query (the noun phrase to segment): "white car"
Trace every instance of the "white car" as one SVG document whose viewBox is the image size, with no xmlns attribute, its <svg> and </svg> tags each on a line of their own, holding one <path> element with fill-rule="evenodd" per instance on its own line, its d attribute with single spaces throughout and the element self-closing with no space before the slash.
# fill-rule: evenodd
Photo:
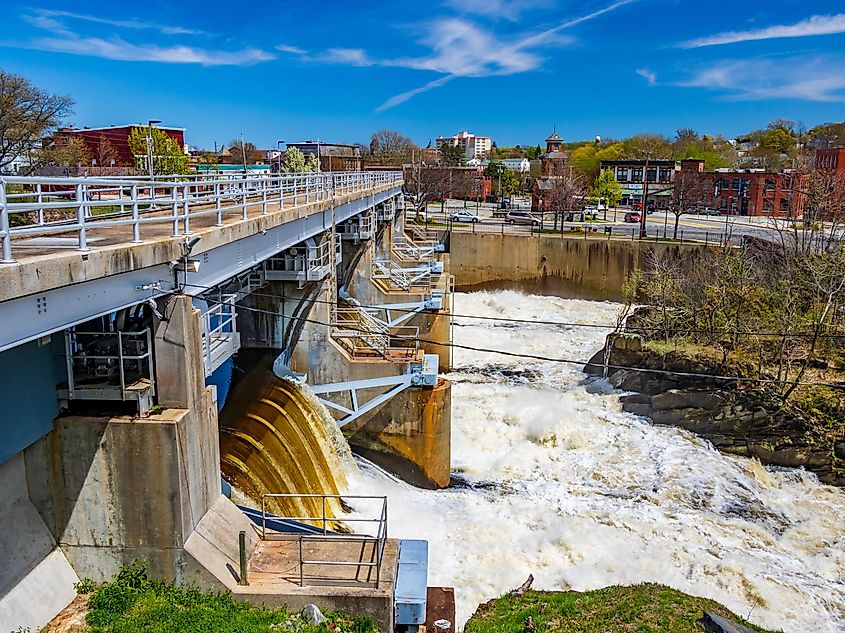
<svg viewBox="0 0 845 633">
<path fill-rule="evenodd" d="M 457 211 L 449 216 L 449 220 L 452 222 L 467 223 L 476 223 L 480 221 L 479 217 L 470 213 L 466 211 Z"/>
</svg>

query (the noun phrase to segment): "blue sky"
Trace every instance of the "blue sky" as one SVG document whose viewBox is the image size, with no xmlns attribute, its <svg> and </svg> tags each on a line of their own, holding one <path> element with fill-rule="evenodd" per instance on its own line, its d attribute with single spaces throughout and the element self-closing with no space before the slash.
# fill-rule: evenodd
<svg viewBox="0 0 845 633">
<path fill-rule="evenodd" d="M 189 143 L 208 148 L 243 134 L 264 147 L 305 138 L 364 143 L 377 128 L 397 129 L 424 145 L 432 138 L 465 129 L 493 137 L 500 144 L 539 143 L 555 125 L 566 140 L 624 136 L 640 132 L 672 133 L 680 127 L 733 135 L 759 127 L 777 116 L 800 120 L 809 125 L 845 118 L 845 3 L 815 0 L 438 0 L 427 2 L 273 2 L 241 4 L 229 1 L 109 3 L 90 0 L 55 2 L 36 1 L 0 5 L 0 68 L 25 75 L 44 88 L 72 96 L 77 102 L 71 124 L 97 126 L 160 119 L 165 124 L 186 128 Z"/>
</svg>

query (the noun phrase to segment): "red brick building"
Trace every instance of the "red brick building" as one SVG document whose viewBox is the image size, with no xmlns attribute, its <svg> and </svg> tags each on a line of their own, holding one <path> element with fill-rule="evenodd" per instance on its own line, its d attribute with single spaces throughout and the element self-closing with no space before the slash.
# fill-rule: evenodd
<svg viewBox="0 0 845 633">
<path fill-rule="evenodd" d="M 827 148 L 817 150 L 815 164 L 816 168 L 822 170 L 828 170 L 833 172 L 838 176 L 845 176 L 845 147 Z"/>
<path fill-rule="evenodd" d="M 804 198 L 803 187 L 806 175 L 796 173 L 777 173 L 746 170 L 704 172 L 704 160 L 683 160 L 679 172 L 675 175 L 673 203 L 678 205 L 681 200 L 684 205 L 698 211 L 707 206 L 723 214 L 745 216 L 799 217 L 803 215 Z"/>
<path fill-rule="evenodd" d="M 115 126 L 95 128 L 59 128 L 52 137 L 46 141 L 45 146 L 60 146 L 67 143 L 70 138 L 77 138 L 83 141 L 86 145 L 92 158 L 92 167 L 131 167 L 135 165 L 135 158 L 129 147 L 128 140 L 133 127 L 147 128 L 144 124 L 133 125 Z M 117 157 L 114 165 L 95 165 L 99 147 L 102 140 L 107 140 L 114 149 Z M 156 126 L 177 142 L 180 148 L 184 149 L 184 129 Z"/>
</svg>

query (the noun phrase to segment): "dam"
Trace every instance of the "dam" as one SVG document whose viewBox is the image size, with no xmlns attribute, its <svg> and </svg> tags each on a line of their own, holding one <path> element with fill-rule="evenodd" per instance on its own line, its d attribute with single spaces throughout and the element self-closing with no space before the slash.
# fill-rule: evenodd
<svg viewBox="0 0 845 633">
<path fill-rule="evenodd" d="M 282 175 L 258 180 L 133 181 L 75 182 L 41 183 L 42 199 L 20 192 L 39 183 L 14 182 L 0 212 L 4 264 L 0 265 L 4 418 L 2 557 L 12 563 L 0 586 L 0 612 L 12 628 L 46 621 L 73 597 L 73 583 L 84 576 L 104 581 L 125 562 L 143 557 L 157 576 L 220 591 L 261 604 L 316 605 L 373 614 L 383 630 L 410 630 L 426 621 L 426 587 L 454 587 L 458 629 L 480 603 L 514 588 L 531 572 L 537 588 L 583 590 L 652 580 L 715 599 L 771 630 L 837 632 L 845 622 L 841 525 L 845 518 L 842 494 L 800 471 L 765 468 L 755 461 L 722 455 L 694 435 L 623 412 L 610 384 L 580 371 L 617 322 L 620 279 L 642 264 L 647 247 L 680 252 L 694 263 L 699 246 L 455 231 L 447 235 L 404 222 L 399 174 Z M 246 532 L 248 584 L 240 584 L 238 533 Z M 339 541 L 354 538 L 355 557 Z"/>
<path fill-rule="evenodd" d="M 0 584 L 0 628 L 41 627 L 70 602 L 79 578 L 105 581 L 133 559 L 147 560 L 152 575 L 269 606 L 306 604 L 370 614 L 383 630 L 411 630 L 425 621 L 427 546 L 424 540 L 394 540 L 384 496 L 345 497 L 353 464 L 349 444 L 419 486 L 438 488 L 449 484 L 450 384 L 440 376 L 449 366 L 451 278 L 440 234 L 405 227 L 399 172 L 318 174 L 209 174 L 154 178 L 1 178 L 0 187 L 0 390 L 6 405 L 0 424 L 6 440 L 0 450 L 2 497 L 0 556 L 7 562 Z"/>
</svg>

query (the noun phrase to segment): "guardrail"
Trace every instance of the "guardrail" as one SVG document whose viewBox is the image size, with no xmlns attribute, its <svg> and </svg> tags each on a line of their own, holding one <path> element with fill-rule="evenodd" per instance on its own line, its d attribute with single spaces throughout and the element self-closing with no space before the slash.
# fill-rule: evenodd
<svg viewBox="0 0 845 633">
<path fill-rule="evenodd" d="M 262 495 L 261 504 L 262 521 L 260 534 L 263 541 L 278 540 L 297 540 L 299 547 L 299 572 L 300 586 L 306 586 L 305 566 L 346 567 L 375 569 L 374 587 L 379 588 L 381 578 L 382 564 L 388 531 L 387 516 L 387 497 L 314 494 L 267 493 Z M 320 499 L 322 503 L 322 512 L 320 516 L 282 516 L 274 515 L 270 518 L 291 521 L 307 522 L 322 529 L 322 534 L 284 534 L 267 530 L 267 516 L 266 503 L 268 498 L 305 499 Z M 377 526 L 375 536 L 361 533 L 337 534 L 329 531 L 328 524 L 333 518 L 327 515 L 327 503 L 329 499 L 341 501 L 348 500 L 372 501 L 381 502 L 378 516 L 373 518 L 356 518 L 344 517 L 343 523 L 373 524 Z M 313 543 L 359 543 L 361 547 L 355 549 L 353 560 L 338 560 L 334 559 L 308 560 L 304 558 L 304 544 Z M 365 551 L 370 545 L 369 560 L 365 560 Z M 324 578 L 320 584 L 329 584 L 332 578 Z"/>
<path fill-rule="evenodd" d="M 190 234 L 192 219 L 209 216 L 215 217 L 217 226 L 222 226 L 224 217 L 234 214 L 245 220 L 251 208 L 259 208 L 261 215 L 300 204 L 325 200 L 335 196 L 368 191 L 378 186 L 402 182 L 401 172 L 340 172 L 331 174 L 319 172 L 299 174 L 195 174 L 156 177 L 152 180 L 132 177 L 109 178 L 0 177 L 0 263 L 13 263 L 13 237 L 76 233 L 78 251 L 89 251 L 87 232 L 94 229 L 117 227 L 132 233 L 126 243 L 142 242 L 142 228 L 148 225 L 170 224 L 172 236 Z"/>
</svg>

